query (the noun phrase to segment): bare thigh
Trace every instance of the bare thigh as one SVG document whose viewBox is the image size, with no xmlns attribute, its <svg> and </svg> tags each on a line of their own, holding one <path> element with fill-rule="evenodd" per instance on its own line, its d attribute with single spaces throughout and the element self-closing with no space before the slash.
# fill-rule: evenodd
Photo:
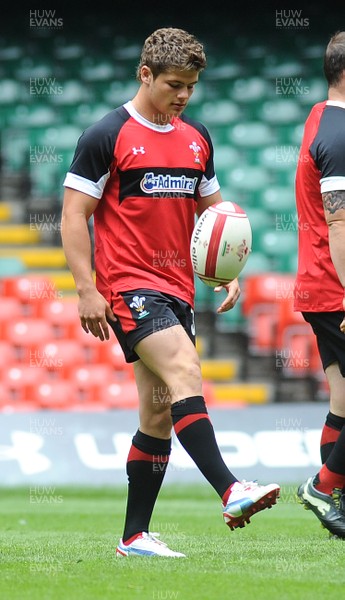
<svg viewBox="0 0 345 600">
<path fill-rule="evenodd" d="M 135 351 L 138 355 L 145 366 L 161 380 L 167 387 L 169 391 L 172 403 L 191 396 L 202 395 L 202 380 L 199 356 L 194 345 L 181 325 L 176 325 L 167 329 L 153 333 L 142 340 L 135 346 Z"/>
</svg>

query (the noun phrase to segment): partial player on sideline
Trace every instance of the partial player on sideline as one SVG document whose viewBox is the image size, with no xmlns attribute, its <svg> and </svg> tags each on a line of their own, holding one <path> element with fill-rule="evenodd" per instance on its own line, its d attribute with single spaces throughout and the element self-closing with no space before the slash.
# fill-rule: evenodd
<svg viewBox="0 0 345 600">
<path fill-rule="evenodd" d="M 298 217 L 299 253 L 294 302 L 295 310 L 301 311 L 305 319 L 311 326 L 316 336 L 320 356 L 330 390 L 330 406 L 322 432 L 320 446 L 322 467 L 316 475 L 311 477 L 298 488 L 298 497 L 305 507 L 311 509 L 322 524 L 333 534 L 345 539 L 345 513 L 344 509 L 345 469 L 345 304 L 344 296 L 345 280 L 345 32 L 338 32 L 329 40 L 324 57 L 324 72 L 328 85 L 328 99 L 318 103 L 313 107 L 306 121 L 296 176 L 296 200 Z"/>
<path fill-rule="evenodd" d="M 190 240 L 195 220 L 207 207 L 222 200 L 213 162 L 213 148 L 209 133 L 203 125 L 182 115 L 206 62 L 203 46 L 192 34 L 178 28 L 162 28 L 152 33 L 144 43 L 137 72 L 139 87 L 136 96 L 87 129 L 79 139 L 72 164 L 66 176 L 62 224 L 62 241 L 68 264 L 74 277 L 79 298 L 79 315 L 83 329 L 102 340 L 109 340 L 109 324 L 121 345 L 127 362 L 133 362 L 139 397 L 139 427 L 133 438 L 127 461 L 128 487 L 127 507 L 123 535 L 117 548 L 117 556 L 142 555 L 180 557 L 185 554 L 172 551 L 149 531 L 150 520 L 169 460 L 172 428 L 182 445 L 222 500 L 224 519 L 231 529 L 244 526 L 252 515 L 275 504 L 280 491 L 277 484 L 262 486 L 254 482 L 240 482 L 223 461 L 203 397 L 200 361 L 195 347 L 194 300 L 194 281 L 190 253 Z M 240 295 L 239 283 L 235 280 L 222 286 L 228 293 L 218 309 L 219 313 L 230 310 Z M 87 224 L 92 214 L 94 219 L 96 286 L 93 280 L 90 237 Z M 158 389 L 165 398 L 168 389 L 169 402 L 154 402 Z M 156 258 L 171 255 L 179 260 L 166 264 Z"/>
</svg>

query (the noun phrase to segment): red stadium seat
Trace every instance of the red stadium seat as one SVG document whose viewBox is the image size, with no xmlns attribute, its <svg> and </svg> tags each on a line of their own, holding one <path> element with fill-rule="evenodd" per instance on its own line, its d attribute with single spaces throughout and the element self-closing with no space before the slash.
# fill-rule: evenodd
<svg viewBox="0 0 345 600">
<path fill-rule="evenodd" d="M 35 365 L 34 366 L 29 364 L 15 363 L 3 374 L 2 381 L 10 392 L 12 400 L 17 401 L 32 401 L 36 389 L 38 385 L 47 379 L 47 373 L 45 369 Z"/>
<path fill-rule="evenodd" d="M 126 363 L 122 349 L 119 343 L 112 332 L 110 332 L 110 340 L 101 341 L 90 333 L 87 334 L 81 327 L 76 332 L 76 339 L 80 341 L 86 357 L 86 362 L 91 363 L 95 363 L 108 364 L 121 374 L 124 379 L 134 379 L 134 372 L 132 364 Z"/>
<path fill-rule="evenodd" d="M 39 311 L 39 316 L 45 319 L 52 327 L 56 338 L 71 338 L 75 337 L 76 328 L 81 327 L 78 313 L 77 300 L 74 298 L 51 300 L 42 304 Z"/>
<path fill-rule="evenodd" d="M 53 339 L 53 332 L 50 325 L 42 319 L 25 317 L 21 319 L 16 320 L 7 324 L 5 332 L 5 339 L 13 344 L 16 349 L 21 360 L 31 360 L 39 357 L 37 355 L 37 348 L 43 344 L 47 343 Z"/>
<path fill-rule="evenodd" d="M 66 339 L 53 339 L 46 343 L 40 345 L 38 352 L 42 362 L 45 367 L 50 373 L 54 373 L 57 378 L 66 378 L 70 376 L 74 369 L 84 364 L 84 355 L 81 347 L 76 340 Z"/>
<path fill-rule="evenodd" d="M 243 286 L 243 293 L 242 310 L 244 315 L 247 319 L 247 327 L 249 352 L 254 355 L 271 355 L 275 353 L 277 346 L 277 329 L 279 318 L 279 308 L 280 304 L 284 299 L 293 297 L 294 276 L 292 274 L 270 273 L 262 273 L 258 275 L 250 275 L 245 278 Z"/>
<path fill-rule="evenodd" d="M 67 380 L 58 380 L 39 384 L 35 391 L 34 400 L 40 409 L 68 410 L 72 407 L 74 403 L 78 402 L 78 395 L 73 383 Z"/>
<path fill-rule="evenodd" d="M 103 349 L 104 344 L 109 343 L 106 341 L 102 341 L 91 334 L 92 332 L 86 333 L 79 322 L 79 326 L 76 327 L 74 334 L 75 339 L 79 342 L 83 350 L 86 362 L 93 364 L 99 362 L 106 362 L 103 360 L 101 360 Z"/>
<path fill-rule="evenodd" d="M 24 313 L 21 302 L 17 298 L 13 297 L 0 297 L 0 338 L 4 338 L 7 323 L 13 320 L 17 320 L 24 317 Z"/>
<path fill-rule="evenodd" d="M 293 311 L 293 298 L 286 298 L 280 302 L 279 308 L 277 332 L 277 348 L 282 349 L 286 356 L 290 357 L 291 366 L 289 368 L 289 372 L 300 372 L 301 376 L 306 370 L 313 375 L 323 377 L 323 371 L 321 361 L 319 356 L 316 338 L 310 324 L 305 321 L 300 311 Z"/>
<path fill-rule="evenodd" d="M 4 382 L 0 380 L 0 412 L 3 412 L 10 408 L 13 401 L 12 395 L 11 392 L 7 386 Z"/>
<path fill-rule="evenodd" d="M 76 368 L 71 375 L 71 379 L 79 393 L 79 397 L 82 402 L 96 402 L 100 401 L 100 393 L 105 384 L 111 383 L 113 379 L 113 370 L 111 366 L 107 364 L 93 364 L 95 365 L 85 364 Z"/>
<path fill-rule="evenodd" d="M 109 341 L 105 341 L 99 349 L 99 362 L 104 363 L 110 364 L 114 369 L 123 375 L 125 379 L 129 379 L 134 380 L 134 374 L 133 365 L 129 363 L 126 363 L 122 349 L 119 343 L 113 335 Z"/>
<path fill-rule="evenodd" d="M 53 281 L 50 278 L 43 275 L 24 275 L 22 276 L 3 278 L 0 283 L 1 296 L 9 296 L 17 298 L 21 303 L 27 315 L 33 317 L 38 316 L 41 305 L 50 300 L 58 298 L 58 292 Z"/>
<path fill-rule="evenodd" d="M 111 383 L 105 384 L 101 390 L 100 397 L 101 402 L 106 405 L 110 409 L 137 409 L 139 405 L 137 386 L 134 381 L 126 381 L 128 382 Z"/>
<path fill-rule="evenodd" d="M 17 357 L 17 353 L 12 343 L 7 340 L 0 340 L 0 379 L 2 373 L 9 368 L 12 364 L 17 362 L 18 358 Z"/>
</svg>

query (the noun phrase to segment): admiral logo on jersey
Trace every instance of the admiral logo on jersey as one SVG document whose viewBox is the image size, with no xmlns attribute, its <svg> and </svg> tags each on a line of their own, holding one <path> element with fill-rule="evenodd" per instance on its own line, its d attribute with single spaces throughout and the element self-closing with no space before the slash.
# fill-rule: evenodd
<svg viewBox="0 0 345 600">
<path fill-rule="evenodd" d="M 155 175 L 152 171 L 145 174 L 140 183 L 141 190 L 146 193 L 153 193 L 161 191 L 182 192 L 188 194 L 194 194 L 198 180 L 198 177 L 188 177 L 184 175 L 178 176 L 172 176 L 169 174 L 164 175 L 160 174 Z"/>
</svg>

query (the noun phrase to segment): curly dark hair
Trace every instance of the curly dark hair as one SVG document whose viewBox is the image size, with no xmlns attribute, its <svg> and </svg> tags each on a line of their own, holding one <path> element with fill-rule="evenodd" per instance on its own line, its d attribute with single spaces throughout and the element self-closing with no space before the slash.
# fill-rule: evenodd
<svg viewBox="0 0 345 600">
<path fill-rule="evenodd" d="M 140 71 L 142 66 L 145 65 L 151 69 L 154 79 L 161 73 L 173 70 L 194 70 L 198 72 L 202 71 L 206 66 L 206 58 L 202 43 L 199 42 L 194 35 L 178 28 L 162 28 L 153 32 L 144 42 L 136 75 L 140 82 Z"/>
</svg>

